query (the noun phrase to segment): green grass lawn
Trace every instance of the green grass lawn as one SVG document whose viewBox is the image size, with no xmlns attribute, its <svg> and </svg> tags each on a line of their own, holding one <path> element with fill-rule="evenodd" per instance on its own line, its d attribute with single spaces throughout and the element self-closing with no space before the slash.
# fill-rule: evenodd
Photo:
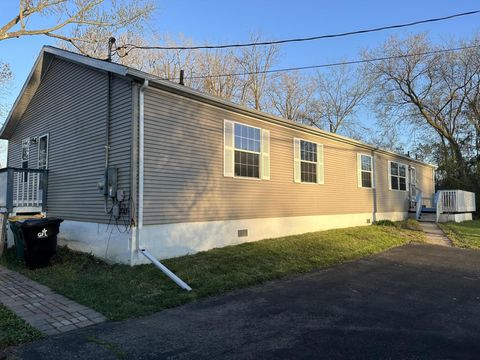
<svg viewBox="0 0 480 360">
<path fill-rule="evenodd" d="M 29 325 L 10 311 L 4 307 L 5 306 L 0 305 L 0 350 L 12 345 L 15 345 L 20 343 L 32 341 L 41 337 L 43 337 L 41 333 Z"/>
<path fill-rule="evenodd" d="M 465 248 L 480 249 L 480 220 L 474 220 L 470 221 L 466 221 L 461 223 L 452 223 L 454 222 L 439 224 L 453 242 L 454 246 Z"/>
<path fill-rule="evenodd" d="M 164 264 L 186 281 L 193 288 L 192 292 L 183 291 L 151 264 L 133 267 L 122 265 L 109 265 L 89 255 L 78 253 L 65 249 L 60 249 L 52 267 L 34 271 L 28 270 L 15 257 L 14 251 L 10 250 L 0 261 L 0 263 L 25 275 L 80 303 L 99 311 L 111 320 L 118 320 L 152 313 L 197 299 L 256 284 L 293 274 L 305 272 L 373 254 L 414 241 L 422 241 L 423 233 L 390 226 L 368 226 L 326 231 L 259 241 L 221 248 L 186 256 L 165 260 Z"/>
</svg>

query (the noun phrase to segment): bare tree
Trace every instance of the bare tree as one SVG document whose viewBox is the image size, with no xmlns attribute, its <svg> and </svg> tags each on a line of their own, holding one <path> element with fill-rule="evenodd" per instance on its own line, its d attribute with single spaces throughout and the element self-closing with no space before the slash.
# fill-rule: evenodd
<svg viewBox="0 0 480 360">
<path fill-rule="evenodd" d="M 180 70 L 184 70 L 186 77 L 185 85 L 193 87 L 192 77 L 197 73 L 196 54 L 195 52 L 186 50 L 163 51 L 157 50 L 144 50 L 138 55 L 146 61 L 146 67 L 147 71 L 161 78 L 178 82 L 179 78 Z M 168 36 L 159 37 L 154 35 L 154 42 L 162 42 L 168 46 L 174 46 L 178 44 Z M 183 39 L 181 44 L 191 45 L 193 44 L 191 40 L 187 39 Z M 127 58 L 123 58 L 122 61 L 124 65 Z"/>
<path fill-rule="evenodd" d="M 7 113 L 7 105 L 4 101 L 4 96 L 6 95 L 9 83 L 12 78 L 12 73 L 9 65 L 0 61 L 0 118 L 2 122 Z M 7 140 L 0 140 L 0 167 L 5 167 L 7 160 Z"/>
<path fill-rule="evenodd" d="M 465 112 L 468 120 L 474 129 L 474 142 L 477 172 L 480 176 L 480 71 L 478 71 L 480 68 L 480 38 L 478 35 L 469 45 L 477 45 L 476 47 L 464 50 L 461 59 L 463 66 L 471 69 L 466 72 L 473 73 L 472 81 L 465 89 L 465 94 L 467 101 L 467 108 Z"/>
<path fill-rule="evenodd" d="M 222 76 L 225 74 L 239 73 L 240 69 L 235 52 L 231 51 L 216 51 L 210 51 L 200 54 L 196 59 L 198 72 L 207 76 L 196 81 L 194 86 L 200 90 L 227 100 L 235 101 L 237 100 L 242 88 L 242 80 L 237 76 Z"/>
<path fill-rule="evenodd" d="M 453 52 L 424 54 L 442 48 L 431 44 L 424 35 L 418 35 L 402 40 L 392 38 L 376 51 L 371 52 L 366 56 L 376 56 L 380 54 L 389 59 L 379 62 L 371 63 L 367 70 L 377 78 L 377 104 L 385 109 L 387 114 L 396 115 L 390 117 L 394 121 L 408 121 L 415 126 L 423 127 L 427 125 L 437 133 L 441 141 L 450 151 L 446 156 L 456 164 L 457 174 L 459 178 L 465 179 L 467 175 L 467 168 L 462 147 L 463 136 L 468 130 L 468 122 L 465 116 L 465 110 L 468 103 L 468 95 L 476 75 L 480 69 L 476 66 L 470 66 L 471 62 L 467 61 L 463 52 Z"/>
<path fill-rule="evenodd" d="M 317 73 L 315 94 L 316 100 L 311 103 L 306 120 L 312 125 L 328 130 L 334 134 L 340 131 L 353 135 L 359 128 L 356 118 L 357 111 L 362 106 L 372 87 L 372 82 L 361 74 L 358 70 L 345 65 L 332 68 L 327 72 L 321 73 Z"/>
<path fill-rule="evenodd" d="M 12 73 L 9 65 L 0 61 L 0 101 L 1 99 L 0 106 L 0 119 L 1 117 L 2 119 L 5 114 L 6 110 L 6 105 L 3 101 L 4 96 L 6 95 L 6 91 L 8 83 L 9 83 L 12 78 Z"/>
<path fill-rule="evenodd" d="M 278 114 L 286 119 L 298 121 L 303 117 L 314 90 L 314 85 L 309 78 L 298 73 L 294 72 L 295 73 L 284 73 L 274 78 L 267 91 L 268 96 L 270 100 L 271 106 Z"/>
<path fill-rule="evenodd" d="M 243 77 L 243 83 L 241 91 L 239 95 L 239 102 L 255 108 L 257 110 L 261 110 L 264 106 L 263 102 L 268 81 L 268 74 L 264 72 L 270 70 L 277 60 L 279 49 L 277 46 L 272 45 L 268 46 L 255 46 L 243 48 L 238 58 L 238 62 L 242 71 L 248 74 Z M 261 38 L 258 36 L 252 36 L 251 41 L 254 42 L 260 42 Z"/>
<path fill-rule="evenodd" d="M 152 3 L 142 0 L 19 0 L 19 12 L 15 15 L 0 28 L 0 40 L 39 35 L 47 36 L 68 42 L 81 52 L 85 42 L 90 43 L 106 42 L 108 38 L 104 39 L 90 36 L 91 30 L 95 28 L 108 29 L 109 34 L 114 33 L 116 30 L 138 25 L 145 20 L 153 9 Z M 42 24 L 35 26 L 31 24 Z"/>
</svg>

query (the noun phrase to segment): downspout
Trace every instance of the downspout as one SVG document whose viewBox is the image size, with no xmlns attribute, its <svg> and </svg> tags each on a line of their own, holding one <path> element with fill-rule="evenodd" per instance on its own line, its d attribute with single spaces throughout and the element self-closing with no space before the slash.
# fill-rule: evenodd
<svg viewBox="0 0 480 360">
<path fill-rule="evenodd" d="M 137 243 L 137 250 L 139 250 L 140 237 L 141 229 L 143 228 L 144 200 L 144 98 L 145 90 L 149 87 L 149 82 L 146 78 L 143 84 L 140 89 L 139 98 L 139 177 L 138 206 Z"/>
<path fill-rule="evenodd" d="M 145 249 L 140 246 L 141 242 L 141 231 L 143 227 L 144 201 L 144 125 L 144 106 L 145 92 L 149 85 L 149 81 L 145 79 L 143 84 L 140 89 L 139 96 L 139 169 L 138 167 L 139 174 L 138 197 L 138 218 L 136 234 L 136 238 L 135 251 L 143 255 L 149 260 L 160 270 L 184 290 L 188 291 L 192 290 L 190 286 L 177 276 Z"/>
<path fill-rule="evenodd" d="M 376 170 L 375 151 L 379 148 L 376 148 L 371 150 L 372 157 L 373 161 L 372 160 L 373 180 L 373 187 L 372 191 L 373 201 L 373 212 L 372 221 L 374 224 L 377 220 L 377 193 L 376 186 L 377 188 L 376 177 Z"/>
</svg>

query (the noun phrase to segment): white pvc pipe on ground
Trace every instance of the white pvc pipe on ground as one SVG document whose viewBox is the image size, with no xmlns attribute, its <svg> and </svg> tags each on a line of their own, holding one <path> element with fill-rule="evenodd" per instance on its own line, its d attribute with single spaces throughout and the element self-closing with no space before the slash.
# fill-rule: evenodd
<svg viewBox="0 0 480 360">
<path fill-rule="evenodd" d="M 164 265 L 154 257 L 154 256 L 144 249 L 141 249 L 140 252 L 148 259 L 158 268 L 164 273 L 180 287 L 185 290 L 190 291 L 193 289 Z"/>
</svg>

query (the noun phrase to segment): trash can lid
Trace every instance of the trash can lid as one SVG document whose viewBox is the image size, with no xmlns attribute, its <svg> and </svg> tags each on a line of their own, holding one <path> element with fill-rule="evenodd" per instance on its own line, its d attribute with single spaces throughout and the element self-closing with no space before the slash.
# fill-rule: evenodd
<svg viewBox="0 0 480 360">
<path fill-rule="evenodd" d="M 64 220 L 59 218 L 53 217 L 46 217 L 48 218 L 38 219 L 26 219 L 18 221 L 19 224 L 24 227 L 27 226 L 43 226 L 54 223 L 58 225 L 59 224 Z"/>
<path fill-rule="evenodd" d="M 12 222 L 20 221 L 30 219 L 41 219 L 45 218 L 45 215 L 41 214 L 36 214 L 34 215 L 18 215 L 9 217 L 8 220 Z"/>
</svg>

